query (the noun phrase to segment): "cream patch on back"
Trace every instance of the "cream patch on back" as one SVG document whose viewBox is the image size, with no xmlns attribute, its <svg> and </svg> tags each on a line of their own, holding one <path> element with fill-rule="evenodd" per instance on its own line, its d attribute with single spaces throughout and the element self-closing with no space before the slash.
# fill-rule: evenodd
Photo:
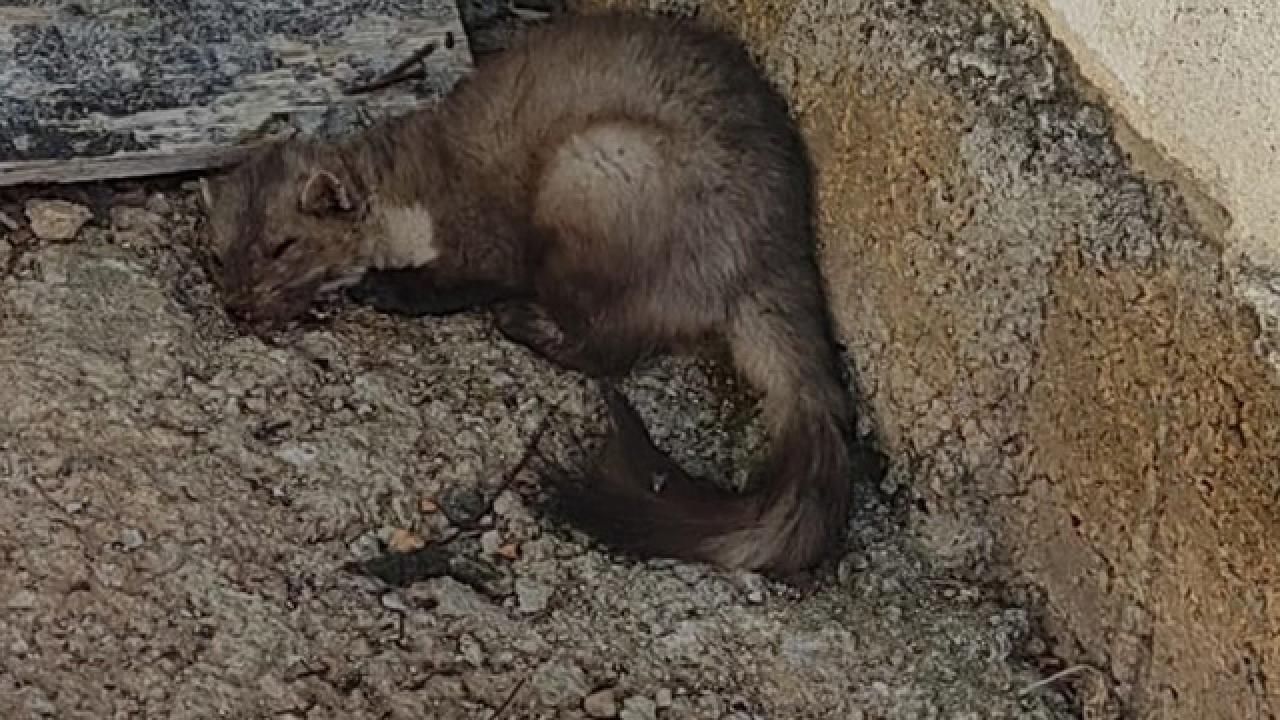
<svg viewBox="0 0 1280 720">
<path fill-rule="evenodd" d="M 663 161 L 658 144 L 661 139 L 659 132 L 651 128 L 622 124 L 609 124 L 595 126 L 568 138 L 556 151 L 546 169 L 538 202 L 538 213 L 547 217 L 589 206 L 599 218 L 615 218 L 634 206 L 636 200 L 651 191 L 659 176 Z"/>
<path fill-rule="evenodd" d="M 440 250 L 436 242 L 434 221 L 429 211 L 421 205 L 382 207 L 377 211 L 381 219 L 381 230 L 369 250 L 369 262 L 372 268 L 389 269 L 423 266 L 439 257 Z"/>
</svg>

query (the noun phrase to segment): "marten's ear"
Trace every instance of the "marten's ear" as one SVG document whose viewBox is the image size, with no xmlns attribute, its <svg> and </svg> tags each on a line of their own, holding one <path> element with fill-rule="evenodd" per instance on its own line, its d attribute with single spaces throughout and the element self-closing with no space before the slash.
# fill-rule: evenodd
<svg viewBox="0 0 1280 720">
<path fill-rule="evenodd" d="M 352 212 L 356 207 L 351 189 L 336 175 L 326 170 L 314 170 L 303 187 L 299 200 L 299 206 L 305 212 L 315 215 L 325 215 Z"/>
</svg>

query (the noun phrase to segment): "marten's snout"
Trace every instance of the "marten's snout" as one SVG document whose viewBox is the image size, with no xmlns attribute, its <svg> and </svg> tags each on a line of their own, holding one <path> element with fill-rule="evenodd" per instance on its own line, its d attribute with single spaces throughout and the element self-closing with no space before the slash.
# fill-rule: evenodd
<svg viewBox="0 0 1280 720">
<path fill-rule="evenodd" d="M 262 335 L 286 325 L 306 314 L 315 293 L 311 283 L 298 286 L 289 285 L 283 286 L 272 285 L 242 286 L 224 291 L 223 304 L 229 317 L 238 325 L 256 334 Z"/>
<path fill-rule="evenodd" d="M 224 301 L 224 307 L 230 319 L 237 325 L 257 334 L 263 332 L 270 323 L 252 302 L 248 301 L 243 295 L 230 295 Z"/>
<path fill-rule="evenodd" d="M 223 305 L 230 319 L 236 324 L 255 333 L 265 332 L 273 322 L 272 313 L 259 296 L 254 293 L 242 288 L 228 291 L 224 289 Z"/>
</svg>

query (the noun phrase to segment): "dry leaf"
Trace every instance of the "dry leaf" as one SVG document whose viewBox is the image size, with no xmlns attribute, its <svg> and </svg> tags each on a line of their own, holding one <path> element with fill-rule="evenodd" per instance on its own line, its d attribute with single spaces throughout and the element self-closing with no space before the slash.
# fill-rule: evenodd
<svg viewBox="0 0 1280 720">
<path fill-rule="evenodd" d="M 415 551 L 424 547 L 426 543 L 424 539 L 417 535 L 409 531 L 401 529 L 396 529 L 391 532 L 388 543 L 389 548 L 396 552 L 403 553 Z"/>
</svg>

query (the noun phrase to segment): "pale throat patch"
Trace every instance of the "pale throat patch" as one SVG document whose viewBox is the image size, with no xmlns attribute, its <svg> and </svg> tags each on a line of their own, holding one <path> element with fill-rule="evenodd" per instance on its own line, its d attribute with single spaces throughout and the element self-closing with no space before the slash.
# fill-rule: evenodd
<svg viewBox="0 0 1280 720">
<path fill-rule="evenodd" d="M 439 257 L 440 251 L 436 241 L 434 221 L 429 211 L 421 205 L 385 206 L 374 211 L 380 216 L 380 231 L 372 234 L 368 255 L 370 267 L 377 269 L 391 269 L 424 266 Z"/>
</svg>

